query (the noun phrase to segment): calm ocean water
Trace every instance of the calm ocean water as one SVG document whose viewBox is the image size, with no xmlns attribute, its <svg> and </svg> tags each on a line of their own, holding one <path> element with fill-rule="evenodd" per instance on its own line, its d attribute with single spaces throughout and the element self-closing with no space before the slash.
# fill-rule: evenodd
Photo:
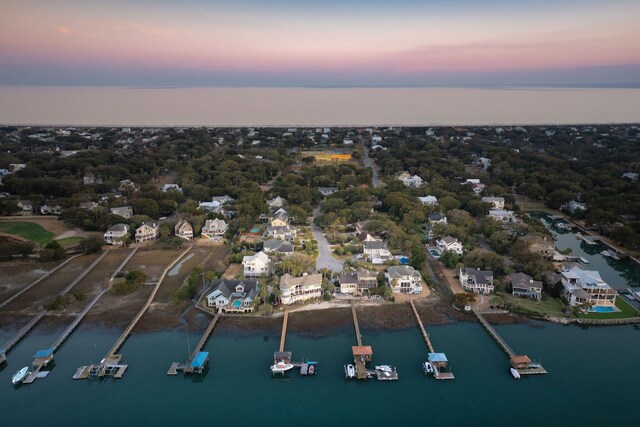
<svg viewBox="0 0 640 427">
<path fill-rule="evenodd" d="M 556 88 L 505 88 L 483 89 L 455 88 L 140 88 L 0 86 L 0 124 L 71 125 L 215 126 L 354 125 L 444 125 L 630 123 L 640 122 L 640 89 Z"/>
<path fill-rule="evenodd" d="M 516 351 L 541 359 L 550 374 L 516 381 L 509 375 L 507 358 L 478 323 L 459 323 L 428 328 L 437 349 L 446 352 L 456 376 L 454 381 L 439 382 L 423 375 L 419 364 L 426 358 L 427 349 L 417 328 L 392 332 L 363 330 L 364 342 L 373 346 L 375 363 L 397 364 L 400 379 L 396 382 L 349 382 L 344 379 L 342 366 L 349 361 L 354 339 L 350 327 L 321 340 L 288 334 L 287 348 L 294 352 L 294 358 L 310 357 L 320 362 L 317 377 L 301 377 L 295 372 L 283 378 L 273 378 L 267 368 L 280 340 L 273 332 L 265 342 L 263 330 L 239 337 L 223 330 L 215 331 L 205 347 L 211 354 L 212 365 L 204 378 L 168 377 L 166 372 L 171 362 L 184 359 L 187 352 L 186 336 L 183 330 L 133 335 L 121 350 L 130 366 L 123 380 L 98 382 L 74 381 L 70 378 L 78 366 L 100 359 L 117 337 L 118 331 L 109 332 L 81 327 L 57 353 L 57 365 L 48 377 L 16 390 L 10 385 L 10 376 L 19 368 L 30 363 L 33 352 L 52 343 L 55 334 L 32 334 L 9 355 L 9 365 L 0 374 L 0 424 L 8 426 L 131 425 L 304 425 L 333 426 L 475 425 L 514 426 L 606 425 L 626 426 L 637 425 L 637 398 L 640 370 L 636 368 L 640 345 L 640 331 L 631 326 L 587 329 L 534 322 L 526 325 L 498 326 L 498 330 Z M 195 332 L 189 341 L 196 342 Z"/>
</svg>

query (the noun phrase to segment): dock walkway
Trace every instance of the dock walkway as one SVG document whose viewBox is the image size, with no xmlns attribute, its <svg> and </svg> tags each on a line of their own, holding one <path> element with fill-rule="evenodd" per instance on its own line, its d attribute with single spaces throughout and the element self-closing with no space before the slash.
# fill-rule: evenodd
<svg viewBox="0 0 640 427">
<path fill-rule="evenodd" d="M 358 346 L 362 346 L 362 340 L 358 321 L 355 306 L 352 300 L 351 303 L 351 307 L 353 319 L 356 338 L 357 344 Z"/>
<path fill-rule="evenodd" d="M 107 292 L 107 288 L 101 292 L 79 313 L 75 319 L 52 345 L 50 348 L 54 353 L 73 332 L 83 319 L 89 310 L 95 305 L 102 295 L 103 295 Z"/>
<path fill-rule="evenodd" d="M 11 350 L 44 316 L 47 311 L 43 310 L 34 317 L 23 327 L 0 349 L 0 354 L 5 354 Z"/>
<path fill-rule="evenodd" d="M 288 310 L 285 309 L 285 310 L 282 329 L 281 338 L 279 350 L 280 352 L 284 352 L 285 345 L 286 339 L 286 335 L 288 320 Z"/>
<path fill-rule="evenodd" d="M 410 298 L 409 302 L 411 306 L 413 312 L 416 318 L 419 327 L 424 338 L 431 353 L 435 353 L 435 352 L 434 348 L 426 331 L 419 315 L 415 306 L 414 302 Z"/>
<path fill-rule="evenodd" d="M 105 358 L 115 355 L 120 348 L 124 343 L 134 328 L 145 313 L 148 308 L 151 304 L 169 270 L 175 266 L 192 248 L 191 246 L 184 251 L 171 263 L 165 268 L 157 284 L 152 291 L 144 305 L 136 315 L 109 351 Z"/>
<path fill-rule="evenodd" d="M 122 269 L 139 249 L 140 248 L 136 247 L 131 252 L 122 262 L 117 268 L 111 276 L 109 280 L 111 282 Z"/>
<path fill-rule="evenodd" d="M 484 317 L 484 316 L 474 309 L 473 311 L 476 316 L 481 324 L 509 357 L 515 356 L 515 353 L 506 342 L 499 335 L 495 330 L 488 322 Z"/>
<path fill-rule="evenodd" d="M 57 266 L 40 277 L 15 294 L 10 297 L 6 300 L 0 303 L 0 308 L 1 308 L 8 304 L 33 287 L 69 263 L 69 262 L 78 257 L 82 255 L 79 254 L 78 255 L 74 255 L 68 258 Z"/>
<path fill-rule="evenodd" d="M 192 353 L 189 359 L 184 367 L 184 373 L 189 373 L 193 371 L 191 365 L 197 356 L 201 351 L 216 325 L 218 320 L 220 316 L 220 312 L 214 316 L 214 317 Z"/>
</svg>

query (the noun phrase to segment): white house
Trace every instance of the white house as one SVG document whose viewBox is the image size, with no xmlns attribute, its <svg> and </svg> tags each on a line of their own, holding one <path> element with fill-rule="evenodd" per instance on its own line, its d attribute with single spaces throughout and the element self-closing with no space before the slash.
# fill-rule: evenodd
<svg viewBox="0 0 640 427">
<path fill-rule="evenodd" d="M 315 298 L 320 298 L 322 294 L 322 274 L 315 274 L 305 275 L 301 277 L 294 277 L 287 273 L 280 278 L 281 303 L 286 305 Z"/>
<path fill-rule="evenodd" d="M 175 236 L 186 240 L 190 240 L 194 238 L 193 227 L 189 222 L 185 220 L 181 220 L 174 226 L 174 232 Z"/>
<path fill-rule="evenodd" d="M 391 253 L 388 249 L 386 242 L 378 240 L 368 240 L 363 243 L 363 251 L 364 257 L 370 259 L 373 264 L 382 264 L 386 261 L 391 257 Z"/>
<path fill-rule="evenodd" d="M 22 200 L 18 201 L 17 206 L 20 210 L 20 215 L 32 215 L 33 213 L 33 204 L 31 201 L 25 200 Z"/>
<path fill-rule="evenodd" d="M 159 224 L 152 222 L 143 222 L 141 226 L 136 229 L 135 236 L 135 241 L 138 243 L 142 243 L 155 240 L 158 238 L 160 232 L 159 228 Z"/>
<path fill-rule="evenodd" d="M 251 256 L 244 256 L 242 261 L 244 276 L 247 277 L 259 277 L 263 275 L 266 276 L 270 275 L 271 265 L 271 261 L 268 256 L 263 252 L 261 251 L 256 254 Z"/>
<path fill-rule="evenodd" d="M 216 308 L 219 312 L 228 313 L 248 313 L 253 312 L 254 306 L 254 301 L 257 297 L 259 286 L 258 282 L 254 279 L 234 280 L 221 279 L 214 282 L 210 289 L 212 290 L 207 296 L 207 303 L 209 307 Z"/>
<path fill-rule="evenodd" d="M 417 188 L 421 186 L 424 182 L 420 176 L 416 175 L 411 176 L 408 172 L 403 172 L 399 174 L 398 173 L 397 178 L 398 180 L 402 181 L 405 187 L 412 187 Z"/>
<path fill-rule="evenodd" d="M 561 272 L 561 282 L 563 286 L 564 296 L 569 304 L 573 306 L 588 304 L 599 306 L 605 305 L 610 306 L 614 306 L 615 304 L 617 293 L 613 288 L 602 279 L 598 271 L 584 270 L 578 267 L 575 267 Z"/>
<path fill-rule="evenodd" d="M 112 245 L 121 245 L 125 242 L 129 235 L 129 225 L 120 223 L 112 226 L 104 233 L 104 239 L 107 244 Z"/>
<path fill-rule="evenodd" d="M 269 200 L 267 200 L 267 204 L 270 209 L 279 209 L 283 207 L 285 205 L 286 201 L 285 199 L 279 196 L 278 196 L 273 199 Z"/>
<path fill-rule="evenodd" d="M 436 205 L 438 201 L 437 202 L 437 197 L 436 197 L 432 195 L 426 195 L 428 196 L 420 197 L 419 198 L 420 202 L 424 205 L 431 206 Z"/>
<path fill-rule="evenodd" d="M 410 266 L 390 266 L 385 274 L 389 286 L 390 286 L 394 293 L 415 294 L 420 294 L 422 291 L 422 279 L 420 273 Z"/>
<path fill-rule="evenodd" d="M 460 283 L 463 289 L 478 294 L 488 294 L 494 292 L 493 275 L 492 271 L 485 271 L 468 268 L 461 268 L 459 272 L 459 277 Z"/>
<path fill-rule="evenodd" d="M 492 204 L 493 209 L 498 210 L 503 210 L 504 208 L 505 201 L 503 197 L 482 197 L 480 202 Z"/>
<path fill-rule="evenodd" d="M 513 211 L 493 209 L 489 211 L 488 217 L 500 222 L 509 222 L 513 223 L 518 221 L 517 220 Z"/>
<path fill-rule="evenodd" d="M 286 225 L 278 226 L 268 225 L 263 235 L 267 239 L 275 239 L 279 240 L 292 241 L 296 239 L 297 233 L 296 228 L 285 224 Z"/>
<path fill-rule="evenodd" d="M 463 247 L 461 242 L 454 238 L 450 236 L 446 236 L 441 239 L 436 241 L 437 250 L 442 254 L 445 251 L 450 251 L 455 253 L 460 256 L 464 255 L 463 254 Z"/>
<path fill-rule="evenodd" d="M 218 219 L 212 220 L 206 220 L 205 224 L 202 229 L 201 235 L 205 238 L 216 241 L 218 241 L 222 239 L 228 228 L 228 224 L 224 220 Z"/>
</svg>

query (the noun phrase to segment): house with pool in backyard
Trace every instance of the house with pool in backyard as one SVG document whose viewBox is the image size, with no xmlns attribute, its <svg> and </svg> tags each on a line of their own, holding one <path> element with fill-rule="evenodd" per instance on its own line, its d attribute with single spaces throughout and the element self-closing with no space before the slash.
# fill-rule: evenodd
<svg viewBox="0 0 640 427">
<path fill-rule="evenodd" d="M 220 279 L 213 282 L 209 288 L 206 298 L 208 307 L 213 308 L 222 313 L 252 313 L 254 310 L 254 300 L 257 298 L 259 282 L 255 279 L 232 280 Z"/>
</svg>

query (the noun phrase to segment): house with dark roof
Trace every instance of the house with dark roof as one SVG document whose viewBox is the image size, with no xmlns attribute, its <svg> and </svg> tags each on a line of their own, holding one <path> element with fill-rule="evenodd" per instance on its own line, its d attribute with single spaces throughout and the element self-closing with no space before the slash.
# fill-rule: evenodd
<svg viewBox="0 0 640 427">
<path fill-rule="evenodd" d="M 363 268 L 359 268 L 355 271 L 344 271 L 340 273 L 339 280 L 341 293 L 350 294 L 360 294 L 367 290 L 378 286 L 377 277 L 377 273 Z"/>
<path fill-rule="evenodd" d="M 391 256 L 391 253 L 388 249 L 386 242 L 379 240 L 369 240 L 364 242 L 363 247 L 363 253 L 365 257 L 370 260 L 374 264 L 382 264 L 388 260 Z"/>
<path fill-rule="evenodd" d="M 463 289 L 478 294 L 488 294 L 494 292 L 495 289 L 493 281 L 493 273 L 490 271 L 486 271 L 470 268 L 461 268 L 459 272 L 459 277 L 460 283 Z"/>
<path fill-rule="evenodd" d="M 436 212 L 428 215 L 428 220 L 431 225 L 434 225 L 439 223 L 446 224 L 447 224 L 447 217 L 438 212 Z"/>
<path fill-rule="evenodd" d="M 257 280 L 253 279 L 236 280 L 220 279 L 213 282 L 208 291 L 207 298 L 207 305 L 223 313 L 250 313 L 254 311 L 254 302 L 258 294 L 259 288 L 259 284 Z"/>
<path fill-rule="evenodd" d="M 512 288 L 512 295 L 520 297 L 526 297 L 535 300 L 541 300 L 541 295 L 543 286 L 541 281 L 536 281 L 530 276 L 524 273 L 514 273 L 510 275 L 510 281 Z"/>
<path fill-rule="evenodd" d="M 263 251 L 266 253 L 278 253 L 282 254 L 287 255 L 294 253 L 294 248 L 293 244 L 289 242 L 284 240 L 273 239 L 269 240 L 263 242 Z"/>
<path fill-rule="evenodd" d="M 394 293 L 415 294 L 420 294 L 422 291 L 422 278 L 419 272 L 410 266 L 390 266 L 385 274 L 389 286 L 390 286 Z"/>
<path fill-rule="evenodd" d="M 457 240 L 457 239 L 450 236 L 446 236 L 436 241 L 436 245 L 438 252 L 443 253 L 447 251 L 453 252 L 460 256 L 464 255 L 463 254 L 463 247 L 462 243 Z"/>
</svg>

